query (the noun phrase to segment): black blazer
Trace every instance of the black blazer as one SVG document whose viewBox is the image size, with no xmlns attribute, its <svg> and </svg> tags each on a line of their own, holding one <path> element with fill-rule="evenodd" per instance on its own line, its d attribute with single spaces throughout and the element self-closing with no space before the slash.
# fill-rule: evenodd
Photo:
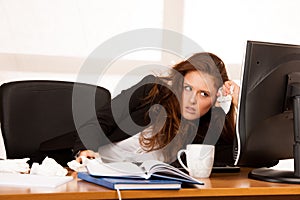
<svg viewBox="0 0 300 200">
<path fill-rule="evenodd" d="M 91 119 L 86 125 L 79 129 L 79 133 L 80 137 L 76 140 L 74 147 L 74 152 L 86 149 L 91 149 L 97 152 L 97 147 L 104 145 L 110 142 L 117 142 L 126 139 L 139 132 L 140 132 L 150 125 L 150 118 L 146 114 L 149 109 L 153 104 L 142 105 L 143 103 L 143 99 L 148 95 L 154 84 L 156 84 L 159 79 L 152 75 L 148 75 L 135 85 L 128 89 L 124 90 L 111 101 L 111 109 L 106 109 L 106 113 L 97 113 L 97 119 L 95 118 Z M 199 120 L 199 127 L 196 135 L 192 143 L 202 143 L 206 135 L 207 134 L 211 135 L 210 139 L 206 140 L 206 143 L 216 144 L 215 165 L 231 164 L 233 163 L 232 142 L 228 142 L 217 134 L 222 132 L 225 114 L 221 108 L 213 108 Z M 89 143 L 95 143 L 95 138 L 89 138 L 88 135 L 97 135 L 98 141 L 94 146 Z M 98 128 L 100 123 L 101 129 Z M 162 84 L 161 87 L 165 87 Z"/>
</svg>

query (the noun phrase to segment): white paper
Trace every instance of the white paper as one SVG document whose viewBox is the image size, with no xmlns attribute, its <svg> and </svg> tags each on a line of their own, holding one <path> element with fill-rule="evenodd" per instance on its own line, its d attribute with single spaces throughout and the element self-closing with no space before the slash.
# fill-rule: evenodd
<svg viewBox="0 0 300 200">
<path fill-rule="evenodd" d="M 26 162 L 30 159 L 28 158 L 25 158 L 21 159 L 10 159 L 0 160 L 0 173 L 4 173 L 2 172 L 9 173 L 28 173 L 30 169 L 29 166 L 30 165 Z"/>
<path fill-rule="evenodd" d="M 73 180 L 73 176 L 65 176 L 61 177 L 55 176 L 44 176 L 40 175 L 22 174 L 4 173 L 0 173 L 0 186 L 9 186 L 28 187 L 56 187 L 63 184 Z"/>
</svg>

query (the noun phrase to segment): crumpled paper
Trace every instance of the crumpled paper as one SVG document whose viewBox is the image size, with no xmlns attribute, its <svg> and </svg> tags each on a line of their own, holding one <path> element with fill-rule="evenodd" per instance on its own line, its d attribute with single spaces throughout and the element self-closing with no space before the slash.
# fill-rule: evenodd
<svg viewBox="0 0 300 200">
<path fill-rule="evenodd" d="M 29 174 L 36 175 L 53 176 L 66 176 L 68 172 L 68 170 L 64 168 L 53 159 L 48 157 L 46 157 L 40 165 L 37 163 L 33 163 Z"/>
<path fill-rule="evenodd" d="M 29 158 L 24 158 L 22 159 L 8 159 L 0 160 L 0 172 L 3 173 L 28 173 L 30 169 L 30 165 L 26 162 L 29 161 Z"/>
<path fill-rule="evenodd" d="M 80 157 L 82 161 L 80 164 L 78 161 L 74 160 L 67 163 L 68 167 L 73 170 L 77 172 L 87 172 L 87 170 L 86 166 L 88 163 L 90 159 L 88 159 L 88 158 L 84 156 L 80 156 Z M 98 161 L 102 162 L 100 155 L 99 157 L 98 155 L 95 159 L 100 160 Z"/>
</svg>

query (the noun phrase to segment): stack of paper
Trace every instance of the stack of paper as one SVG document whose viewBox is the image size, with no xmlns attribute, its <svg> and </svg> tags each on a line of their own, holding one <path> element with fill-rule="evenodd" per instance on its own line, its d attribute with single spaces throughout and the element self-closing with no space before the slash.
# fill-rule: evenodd
<svg viewBox="0 0 300 200">
<path fill-rule="evenodd" d="M 74 178 L 70 176 L 57 177 L 59 176 L 45 176 L 39 175 L 21 174 L 15 173 L 17 174 L 9 173 L 0 173 L 0 186 L 14 186 L 33 187 L 56 187 L 72 180 Z"/>
</svg>

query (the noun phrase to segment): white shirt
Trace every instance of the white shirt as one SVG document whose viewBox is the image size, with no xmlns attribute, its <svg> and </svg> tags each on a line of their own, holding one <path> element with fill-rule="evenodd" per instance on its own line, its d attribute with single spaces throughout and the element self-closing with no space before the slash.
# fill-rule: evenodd
<svg viewBox="0 0 300 200">
<path fill-rule="evenodd" d="M 7 158 L 6 155 L 6 151 L 4 143 L 3 136 L 1 132 L 1 129 L 0 131 L 0 159 L 6 159 Z"/>
<path fill-rule="evenodd" d="M 139 142 L 139 138 L 141 133 L 138 133 L 122 141 L 105 145 L 99 148 L 98 151 L 101 157 L 104 162 L 120 162 L 124 161 L 135 162 L 141 162 L 147 160 L 157 160 L 164 161 L 164 158 L 162 153 L 161 150 L 156 150 L 149 152 L 145 151 L 142 147 Z"/>
</svg>

